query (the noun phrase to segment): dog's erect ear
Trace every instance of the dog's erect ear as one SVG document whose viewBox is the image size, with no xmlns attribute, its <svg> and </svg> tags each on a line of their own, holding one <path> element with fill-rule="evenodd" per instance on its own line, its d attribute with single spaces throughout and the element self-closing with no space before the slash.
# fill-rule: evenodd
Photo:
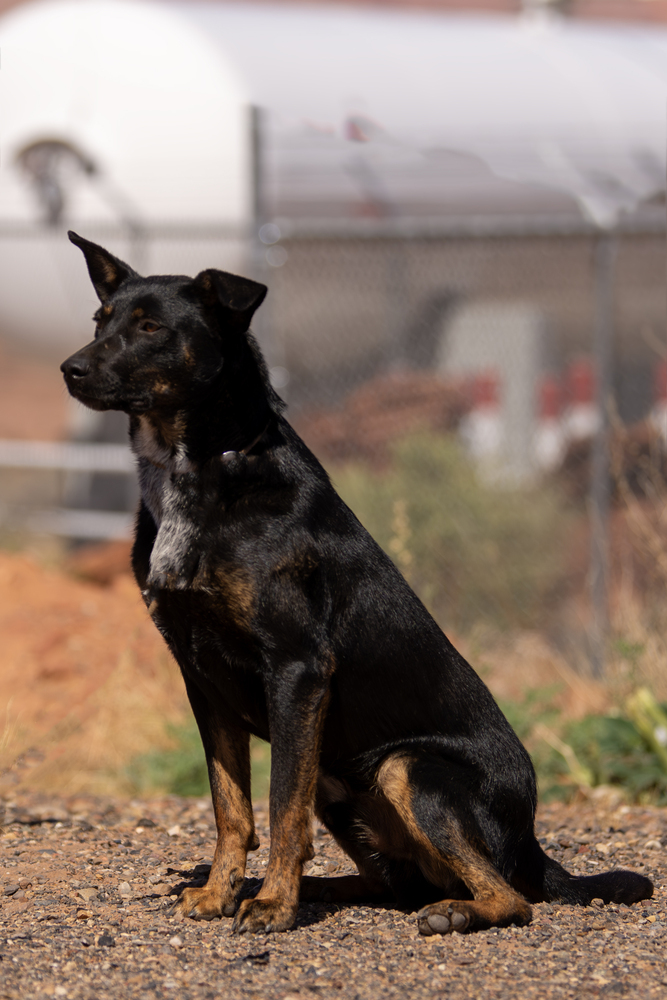
<svg viewBox="0 0 667 1000">
<path fill-rule="evenodd" d="M 206 305 L 213 306 L 217 304 L 223 307 L 234 328 L 248 330 L 253 314 L 263 301 L 267 293 L 267 287 L 250 279 L 214 269 L 208 269 L 197 275 L 193 283 L 197 294 Z"/>
<path fill-rule="evenodd" d="M 92 283 L 100 300 L 104 302 L 110 297 L 127 278 L 140 276 L 128 266 L 103 248 L 83 238 L 72 231 L 68 231 L 68 236 L 71 242 L 83 251 Z"/>
</svg>

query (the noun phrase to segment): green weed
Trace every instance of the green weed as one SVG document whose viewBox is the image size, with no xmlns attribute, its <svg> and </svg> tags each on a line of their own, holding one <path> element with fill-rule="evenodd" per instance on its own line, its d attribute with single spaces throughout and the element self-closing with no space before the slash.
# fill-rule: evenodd
<svg viewBox="0 0 667 1000">
<path fill-rule="evenodd" d="M 501 705 L 514 729 L 530 749 L 537 774 L 541 800 L 570 799 L 580 790 L 605 785 L 620 788 L 630 801 L 649 802 L 661 805 L 667 804 L 667 717 L 664 706 L 659 705 L 646 688 L 636 690 L 628 700 L 624 711 L 602 715 L 589 715 L 579 720 L 562 720 L 551 702 L 555 688 L 528 692 L 522 702 Z"/>
<path fill-rule="evenodd" d="M 589 774 L 588 786 L 610 785 L 622 789 L 630 800 L 667 804 L 667 773 L 658 757 L 630 719 L 620 716 L 590 716 L 566 726 L 563 733 L 563 744 L 571 748 L 576 758 Z M 553 748 L 551 753 L 541 759 L 539 773 L 542 796 L 546 800 L 556 798 L 570 798 L 580 785 L 562 752 Z"/>
</svg>

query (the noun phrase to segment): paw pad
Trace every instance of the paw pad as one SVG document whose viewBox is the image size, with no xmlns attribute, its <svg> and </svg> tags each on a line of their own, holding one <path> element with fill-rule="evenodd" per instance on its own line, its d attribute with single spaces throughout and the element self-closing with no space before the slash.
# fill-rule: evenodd
<svg viewBox="0 0 667 1000">
<path fill-rule="evenodd" d="M 427 918 L 427 922 L 433 933 L 445 933 L 449 931 L 450 927 L 450 921 L 447 916 L 436 913 L 431 915 Z"/>
</svg>

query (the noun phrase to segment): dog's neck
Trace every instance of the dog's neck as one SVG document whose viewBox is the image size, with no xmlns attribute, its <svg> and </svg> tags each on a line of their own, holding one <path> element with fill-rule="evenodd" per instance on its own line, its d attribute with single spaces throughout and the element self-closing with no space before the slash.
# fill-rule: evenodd
<svg viewBox="0 0 667 1000">
<path fill-rule="evenodd" d="M 266 415 L 258 429 L 256 420 L 247 430 L 235 425 L 217 432 L 209 426 L 197 433 L 197 429 L 189 424 L 185 413 L 179 412 L 169 418 L 159 419 L 149 414 L 131 418 L 130 429 L 131 447 L 137 457 L 170 472 L 192 472 L 206 460 L 213 457 L 240 454 L 246 455 L 259 444 L 269 426 L 271 414 Z"/>
<path fill-rule="evenodd" d="M 130 428 L 131 447 L 138 459 L 142 459 L 159 468 L 175 472 L 192 471 L 193 465 L 187 452 L 184 435 L 185 427 L 182 415 L 177 414 L 171 421 L 157 420 L 145 414 L 131 419 Z"/>
</svg>

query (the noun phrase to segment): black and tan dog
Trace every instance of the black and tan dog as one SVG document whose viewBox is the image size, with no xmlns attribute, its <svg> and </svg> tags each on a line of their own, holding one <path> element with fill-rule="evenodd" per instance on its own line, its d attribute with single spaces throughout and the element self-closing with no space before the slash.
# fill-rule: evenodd
<svg viewBox="0 0 667 1000">
<path fill-rule="evenodd" d="M 70 393 L 90 408 L 125 410 L 138 463 L 142 497 L 133 556 L 134 570 L 150 613 L 180 665 L 207 756 L 218 837 L 208 885 L 184 890 L 179 904 L 185 914 L 202 919 L 233 915 L 236 932 L 290 929 L 301 898 L 420 905 L 419 930 L 426 935 L 531 921 L 531 901 L 549 900 L 585 904 L 593 898 L 628 903 L 652 896 L 652 883 L 627 870 L 576 878 L 543 853 L 532 832 L 537 791 L 530 759 L 481 680 L 455 650 L 392 564 L 334 491 L 324 470 L 286 421 L 248 324 L 267 291 L 262 285 L 211 268 L 192 278 L 174 276 L 142 277 L 100 247 L 70 233 L 83 252 L 100 304 L 94 340 L 61 365 Z M 270 860 L 258 896 L 239 902 L 248 851 L 257 848 L 250 797 L 249 734 L 271 741 Z M 312 856 L 310 821 L 312 808 L 358 867 L 359 876 L 302 879 L 303 862 Z"/>
</svg>

